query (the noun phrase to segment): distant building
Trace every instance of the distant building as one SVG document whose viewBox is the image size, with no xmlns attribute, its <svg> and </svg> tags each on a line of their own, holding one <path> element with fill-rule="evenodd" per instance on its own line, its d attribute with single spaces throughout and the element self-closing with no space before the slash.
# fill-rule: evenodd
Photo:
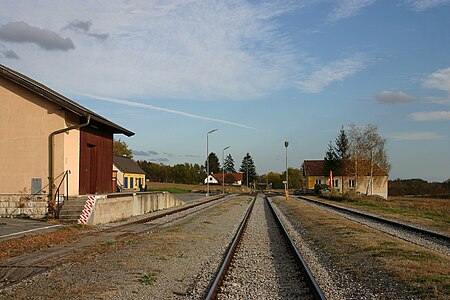
<svg viewBox="0 0 450 300">
<path fill-rule="evenodd" d="M 145 188 L 145 171 L 143 171 L 137 163 L 130 158 L 125 156 L 115 155 L 113 157 L 113 178 L 115 178 L 116 191 L 118 187 L 119 191 L 139 191 Z"/>
<path fill-rule="evenodd" d="M 243 176 L 242 173 L 225 173 L 225 184 L 240 185 L 242 185 Z M 212 184 L 222 184 L 223 182 L 223 173 L 216 173 L 208 176 L 208 178 L 205 178 L 204 183 L 207 184 L 207 181 L 209 177 L 209 183 Z"/>
<path fill-rule="evenodd" d="M 325 160 L 305 160 L 303 164 L 303 174 L 306 179 L 306 189 L 313 190 L 316 184 L 325 184 L 330 186 L 341 193 L 352 192 L 363 194 L 380 196 L 386 199 L 388 194 L 388 174 L 375 164 L 372 167 L 372 178 L 370 175 L 370 161 L 360 161 L 356 162 L 352 160 L 347 160 L 343 162 L 343 165 L 332 173 L 332 182 L 330 182 L 330 175 L 325 168 Z"/>
</svg>

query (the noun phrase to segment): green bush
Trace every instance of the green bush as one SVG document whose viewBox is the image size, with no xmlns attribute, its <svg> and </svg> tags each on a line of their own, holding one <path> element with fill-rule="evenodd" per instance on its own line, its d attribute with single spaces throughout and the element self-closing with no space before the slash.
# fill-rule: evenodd
<svg viewBox="0 0 450 300">
<path fill-rule="evenodd" d="M 314 189 L 316 194 L 319 194 L 324 190 L 328 189 L 328 185 L 324 184 L 315 184 L 315 185 Z"/>
</svg>

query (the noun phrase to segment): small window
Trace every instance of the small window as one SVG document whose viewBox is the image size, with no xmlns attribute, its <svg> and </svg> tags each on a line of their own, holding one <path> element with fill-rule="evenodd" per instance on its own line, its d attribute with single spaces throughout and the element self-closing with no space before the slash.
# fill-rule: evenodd
<svg viewBox="0 0 450 300">
<path fill-rule="evenodd" d="M 322 183 L 321 179 L 316 179 L 316 184 L 320 184 L 318 185 L 322 184 Z"/>
<path fill-rule="evenodd" d="M 124 188 L 128 188 L 128 177 L 124 177 L 124 185 L 123 183 L 124 187 Z"/>
<path fill-rule="evenodd" d="M 130 177 L 130 188 L 134 188 L 134 182 L 133 177 Z"/>
<path fill-rule="evenodd" d="M 334 179 L 336 180 L 333 180 L 333 187 L 337 187 L 335 188 L 339 187 L 339 184 L 338 179 Z"/>
<path fill-rule="evenodd" d="M 352 179 L 350 179 L 349 182 L 349 188 L 354 188 L 355 186 L 355 181 Z"/>
</svg>

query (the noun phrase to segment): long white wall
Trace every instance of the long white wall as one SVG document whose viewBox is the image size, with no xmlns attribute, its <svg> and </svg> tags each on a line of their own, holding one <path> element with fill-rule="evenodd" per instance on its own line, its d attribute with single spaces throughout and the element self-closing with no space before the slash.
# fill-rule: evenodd
<svg viewBox="0 0 450 300">
<path fill-rule="evenodd" d="M 111 194 L 104 198 L 99 198 L 96 202 L 95 207 L 91 216 L 88 221 L 88 225 L 92 225 L 103 224 L 127 219 L 133 216 L 136 216 L 155 211 L 182 205 L 184 203 L 167 192 L 152 192 L 148 193 Z"/>
</svg>

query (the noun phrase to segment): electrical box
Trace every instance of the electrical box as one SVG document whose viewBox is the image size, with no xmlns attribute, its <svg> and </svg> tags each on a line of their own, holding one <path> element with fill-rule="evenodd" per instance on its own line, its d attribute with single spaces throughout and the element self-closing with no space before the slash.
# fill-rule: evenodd
<svg viewBox="0 0 450 300">
<path fill-rule="evenodd" d="M 35 194 L 33 195 L 39 194 L 39 196 L 42 192 L 42 178 L 32 178 L 31 181 L 31 194 Z"/>
</svg>

